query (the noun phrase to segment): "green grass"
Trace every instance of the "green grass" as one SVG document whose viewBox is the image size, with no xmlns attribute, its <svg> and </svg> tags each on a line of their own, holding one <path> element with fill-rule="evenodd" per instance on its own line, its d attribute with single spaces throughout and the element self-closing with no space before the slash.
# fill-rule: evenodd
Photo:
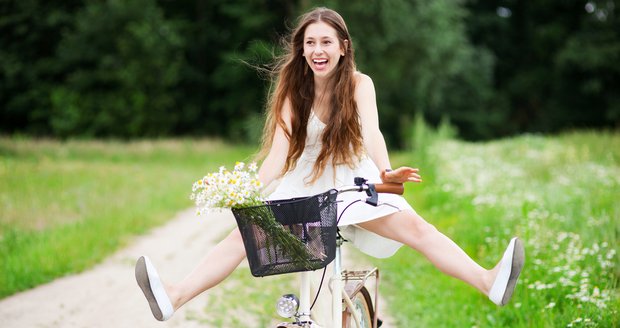
<svg viewBox="0 0 620 328">
<path fill-rule="evenodd" d="M 497 307 L 477 291 L 461 282 L 443 275 L 418 253 L 402 248 L 393 258 L 376 262 L 384 272 L 383 293 L 391 304 L 390 311 L 403 327 L 613 327 L 620 325 L 618 310 L 620 306 L 618 287 L 620 272 L 618 261 L 620 222 L 620 133 L 577 132 L 554 137 L 526 136 L 485 143 L 470 143 L 447 140 L 435 142 L 425 153 L 427 158 L 399 158 L 399 161 L 419 162 L 423 169 L 424 184 L 408 188 L 407 197 L 420 214 L 459 244 L 471 256 L 485 267 L 494 267 L 511 235 L 517 235 L 525 240 L 526 264 L 512 302 L 503 308 Z"/>
<path fill-rule="evenodd" d="M 580 132 L 551 137 L 527 136 L 484 143 L 470 143 L 448 140 L 428 141 L 431 147 L 411 153 L 393 154 L 393 163 L 420 166 L 425 183 L 408 186 L 406 196 L 419 213 L 462 246 L 472 257 L 486 267 L 495 265 L 511 235 L 521 236 L 526 244 L 526 266 L 512 303 L 499 309 L 478 292 L 464 283 L 443 275 L 415 251 L 403 248 L 394 257 L 384 260 L 371 259 L 382 271 L 382 294 L 390 304 L 389 311 L 401 327 L 610 327 L 620 325 L 618 287 L 620 272 L 618 259 L 620 220 L 620 135 L 616 133 Z M 0 298 L 92 266 L 139 234 L 170 219 L 179 210 L 192 205 L 188 198 L 192 181 L 224 164 L 246 159 L 255 149 L 213 141 L 175 140 L 124 142 L 74 141 L 66 142 L 5 138 L 0 142 Z M 247 269 L 240 269 L 213 291 L 208 314 L 193 313 L 194 319 L 214 325 L 235 326 L 229 313 L 243 313 L 263 327 L 274 321 L 273 304 L 278 295 L 295 290 L 291 277 L 252 278 Z"/>
<path fill-rule="evenodd" d="M 65 142 L 11 138 L 0 138 L 0 259 L 0 298 L 35 286 L 67 274 L 78 272 L 90 267 L 127 243 L 131 237 L 163 223 L 180 210 L 192 206 L 189 198 L 192 182 L 197 178 L 221 165 L 233 165 L 235 161 L 247 159 L 254 149 L 215 141 L 191 140 L 122 142 L 118 141 L 71 141 Z"/>
<path fill-rule="evenodd" d="M 249 268 L 239 268 L 228 278 L 214 289 L 209 291 L 209 298 L 203 312 L 190 314 L 189 319 L 205 324 L 210 327 L 271 327 L 286 320 L 276 315 L 275 304 L 279 297 L 287 293 L 293 293 L 298 294 L 298 275 L 280 275 L 256 278 L 251 275 Z"/>
</svg>

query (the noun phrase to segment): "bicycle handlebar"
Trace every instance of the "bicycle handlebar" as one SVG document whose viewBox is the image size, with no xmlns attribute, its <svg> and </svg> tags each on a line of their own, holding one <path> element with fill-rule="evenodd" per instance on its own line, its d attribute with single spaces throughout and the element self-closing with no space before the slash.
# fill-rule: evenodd
<svg viewBox="0 0 620 328">
<path fill-rule="evenodd" d="M 380 184 L 375 184 L 375 190 L 379 193 L 388 193 L 402 195 L 404 192 L 404 184 L 400 183 L 382 183 Z"/>
<path fill-rule="evenodd" d="M 359 191 L 357 192 L 372 190 L 378 193 L 389 193 L 401 195 L 404 193 L 404 184 L 400 183 L 385 183 L 369 184 L 364 182 L 363 184 L 357 185 L 345 186 L 337 189 L 338 193 L 353 191 Z"/>
</svg>

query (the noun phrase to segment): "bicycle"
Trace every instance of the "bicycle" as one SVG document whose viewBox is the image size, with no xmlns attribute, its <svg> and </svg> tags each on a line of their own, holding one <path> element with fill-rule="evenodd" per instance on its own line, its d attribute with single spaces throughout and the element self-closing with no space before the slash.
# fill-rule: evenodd
<svg viewBox="0 0 620 328">
<path fill-rule="evenodd" d="M 403 194 L 404 188 L 402 184 L 385 183 L 381 184 L 371 184 L 362 178 L 355 178 L 354 185 L 333 189 L 313 196 L 271 201 L 267 201 L 260 209 L 269 211 L 281 225 L 302 242 L 309 255 L 309 260 L 301 264 L 294 261 L 289 253 L 269 240 L 264 230 L 254 222 L 257 207 L 245 208 L 234 208 L 233 212 L 243 239 L 252 275 L 258 277 L 297 272 L 301 272 L 301 282 L 298 297 L 293 294 L 283 295 L 276 304 L 277 313 L 286 318 L 294 318 L 295 322 L 283 322 L 275 327 L 280 328 L 294 327 L 321 328 L 311 320 L 311 310 L 320 292 L 320 287 L 311 306 L 310 301 L 310 271 L 324 268 L 334 260 L 333 274 L 329 283 L 332 293 L 332 319 L 333 327 L 377 328 L 382 324 L 377 316 L 378 302 L 379 272 L 377 268 L 366 270 L 349 271 L 341 268 L 341 246 L 345 241 L 338 232 L 337 204 L 336 195 L 345 192 L 366 192 L 367 196 L 366 203 L 378 207 L 378 193 L 386 193 Z M 367 283 L 370 278 L 374 278 L 374 302 L 367 287 Z"/>
</svg>

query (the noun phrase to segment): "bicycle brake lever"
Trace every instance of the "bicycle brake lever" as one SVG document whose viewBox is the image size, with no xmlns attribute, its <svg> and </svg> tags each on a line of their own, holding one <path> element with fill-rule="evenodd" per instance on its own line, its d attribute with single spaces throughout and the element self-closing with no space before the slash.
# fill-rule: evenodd
<svg viewBox="0 0 620 328">
<path fill-rule="evenodd" d="M 376 192 L 375 185 L 373 184 L 368 184 L 368 188 L 366 191 L 367 195 L 370 196 L 366 199 L 366 203 L 367 203 L 373 206 L 378 206 L 378 193 Z"/>
<path fill-rule="evenodd" d="M 367 182 L 368 180 L 362 177 L 355 177 L 354 180 L 355 185 L 360 187 L 359 191 L 363 191 L 363 186 L 366 185 L 369 187 L 365 190 L 367 195 L 370 196 L 366 199 L 366 203 L 367 203 L 373 206 L 378 206 L 378 195 L 374 184 L 368 184 Z"/>
</svg>

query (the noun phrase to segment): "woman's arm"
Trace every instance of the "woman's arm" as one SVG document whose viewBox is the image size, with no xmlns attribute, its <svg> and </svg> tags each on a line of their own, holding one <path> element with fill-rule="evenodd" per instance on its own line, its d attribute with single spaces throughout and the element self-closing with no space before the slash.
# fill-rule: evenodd
<svg viewBox="0 0 620 328">
<path fill-rule="evenodd" d="M 377 109 L 375 91 L 371 78 L 364 74 L 356 73 L 357 83 L 355 93 L 355 98 L 358 108 L 362 129 L 362 136 L 366 150 L 369 156 L 381 171 L 391 168 L 386 145 L 382 134 L 379 128 L 378 110 Z"/>
<path fill-rule="evenodd" d="M 259 179 L 265 187 L 268 187 L 273 181 L 279 177 L 284 167 L 289 147 L 289 141 L 284 130 L 280 125 L 276 125 L 276 129 L 273 138 L 270 150 L 262 163 L 258 173 L 259 175 Z M 291 130 L 291 105 L 288 99 L 284 103 L 282 114 L 282 118 L 290 132 Z"/>
<path fill-rule="evenodd" d="M 362 135 L 367 153 L 381 172 L 381 179 L 385 182 L 394 182 L 398 183 L 409 182 L 421 182 L 421 178 L 418 174 L 418 169 L 406 167 L 402 167 L 395 170 L 391 170 L 387 147 L 383 136 L 379 128 L 378 109 L 377 109 L 374 85 L 371 78 L 364 74 L 356 73 L 357 83 L 355 94 L 355 98 L 358 108 L 362 129 Z"/>
</svg>

